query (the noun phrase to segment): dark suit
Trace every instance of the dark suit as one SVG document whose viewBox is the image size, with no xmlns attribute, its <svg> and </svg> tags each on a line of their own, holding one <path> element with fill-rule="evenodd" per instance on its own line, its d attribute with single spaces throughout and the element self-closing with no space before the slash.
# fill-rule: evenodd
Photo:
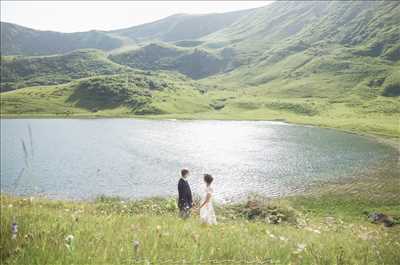
<svg viewBox="0 0 400 265">
<path fill-rule="evenodd" d="M 181 214 L 182 217 L 186 217 L 189 215 L 189 211 L 192 206 L 192 195 L 190 187 L 187 181 L 182 178 L 181 178 L 178 183 L 178 191 L 179 195 L 178 202 L 178 206 L 180 210 Z"/>
</svg>

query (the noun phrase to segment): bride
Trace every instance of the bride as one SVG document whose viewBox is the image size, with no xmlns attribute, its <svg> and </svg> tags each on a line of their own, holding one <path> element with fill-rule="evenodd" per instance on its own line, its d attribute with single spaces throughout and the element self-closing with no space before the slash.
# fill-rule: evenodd
<svg viewBox="0 0 400 265">
<path fill-rule="evenodd" d="M 213 178 L 210 174 L 205 174 L 204 177 L 204 181 L 206 185 L 205 190 L 205 196 L 202 200 L 202 202 L 199 209 L 200 209 L 200 219 L 203 224 L 205 224 L 212 225 L 217 224 L 216 217 L 212 202 L 213 189 L 211 187 L 211 183 L 213 182 Z"/>
</svg>

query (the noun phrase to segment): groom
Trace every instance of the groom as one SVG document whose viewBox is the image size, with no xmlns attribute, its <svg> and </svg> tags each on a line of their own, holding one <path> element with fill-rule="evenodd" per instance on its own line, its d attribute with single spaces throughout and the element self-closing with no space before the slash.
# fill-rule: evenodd
<svg viewBox="0 0 400 265">
<path fill-rule="evenodd" d="M 186 169 L 182 169 L 181 172 L 181 177 L 178 183 L 178 194 L 179 192 L 178 205 L 179 209 L 181 218 L 185 219 L 189 217 L 190 215 L 190 209 L 192 208 L 193 204 L 192 199 L 192 195 L 190 187 L 187 181 L 187 177 L 189 176 L 189 171 Z"/>
</svg>

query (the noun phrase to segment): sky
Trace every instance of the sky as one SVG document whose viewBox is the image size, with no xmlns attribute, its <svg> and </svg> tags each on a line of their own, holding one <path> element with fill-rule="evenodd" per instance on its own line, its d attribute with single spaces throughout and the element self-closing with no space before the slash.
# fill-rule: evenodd
<svg viewBox="0 0 400 265">
<path fill-rule="evenodd" d="M 50 30 L 64 32 L 73 32 L 93 30 L 110 30 L 124 28 L 154 21 L 178 13 L 198 14 L 213 13 L 219 13 L 265 6 L 271 3 L 270 1 L 7 1 L 1 0 L 1 21 L 13 23 L 40 30 Z"/>
</svg>

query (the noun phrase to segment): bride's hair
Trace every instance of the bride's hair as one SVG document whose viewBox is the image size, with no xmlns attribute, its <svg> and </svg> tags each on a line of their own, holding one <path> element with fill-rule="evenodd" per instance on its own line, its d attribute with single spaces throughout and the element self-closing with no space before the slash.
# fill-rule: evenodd
<svg viewBox="0 0 400 265">
<path fill-rule="evenodd" d="M 213 179 L 213 177 L 212 176 L 208 174 L 204 174 L 204 181 L 208 184 L 206 185 L 210 185 L 212 183 Z"/>
</svg>

